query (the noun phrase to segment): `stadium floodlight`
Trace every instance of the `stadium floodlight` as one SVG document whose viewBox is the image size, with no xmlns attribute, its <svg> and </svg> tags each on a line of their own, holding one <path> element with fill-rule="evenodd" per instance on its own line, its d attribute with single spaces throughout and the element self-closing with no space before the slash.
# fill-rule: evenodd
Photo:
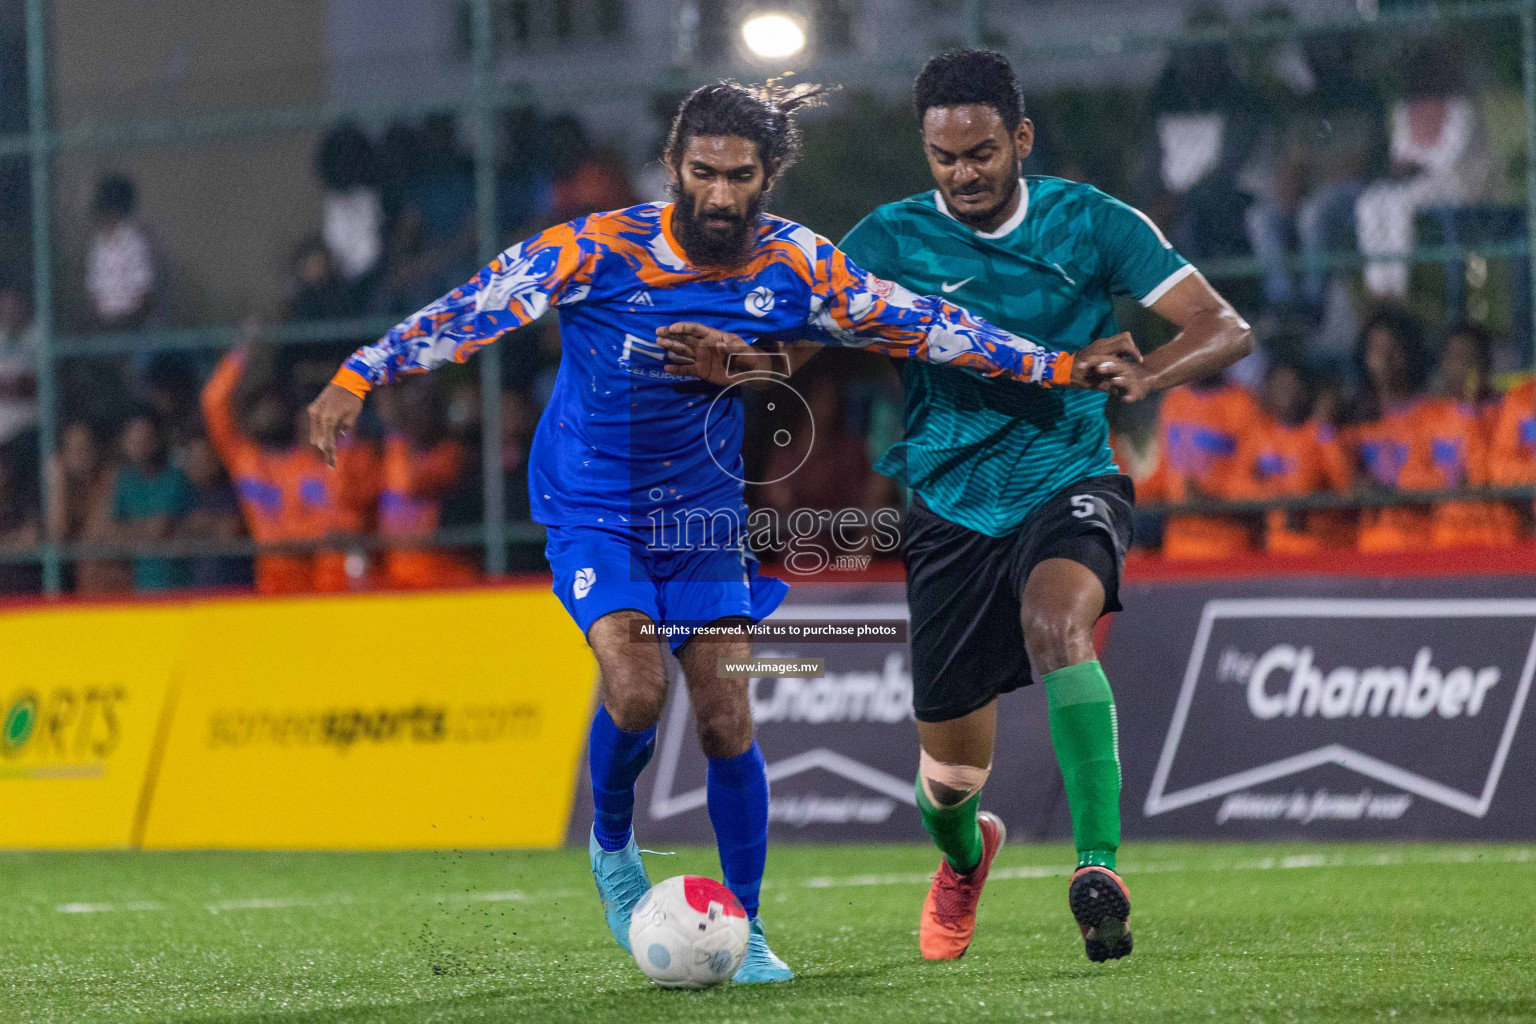
<svg viewBox="0 0 1536 1024">
<path fill-rule="evenodd" d="M 780 59 L 794 56 L 802 51 L 806 44 L 806 31 L 800 19 L 782 12 L 759 12 L 751 15 L 742 22 L 741 33 L 745 45 L 754 56 L 765 59 Z"/>
</svg>

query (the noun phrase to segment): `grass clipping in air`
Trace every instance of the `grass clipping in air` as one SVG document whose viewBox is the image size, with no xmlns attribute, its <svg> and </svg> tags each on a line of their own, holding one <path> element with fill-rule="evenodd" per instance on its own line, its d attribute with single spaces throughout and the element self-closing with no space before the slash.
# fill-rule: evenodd
<svg viewBox="0 0 1536 1024">
<path fill-rule="evenodd" d="M 0 854 L 0 904 L 8 909 L 0 951 L 0 1021 L 79 1024 L 137 1022 L 376 1024 L 525 1021 L 636 1024 L 653 1021 L 864 1022 L 1019 1021 L 1532 1021 L 1536 1012 L 1536 847 L 1489 845 L 1187 845 L 1136 843 L 1120 861 L 1133 896 L 1136 952 L 1123 962 L 1090 965 L 1066 905 L 1069 851 L 1058 846 L 1005 847 L 983 898 L 975 941 L 962 961 L 925 964 L 916 950 L 917 915 L 938 854 L 921 846 L 781 847 L 771 850 L 762 911 L 773 947 L 800 975 L 792 984 L 677 992 L 654 988 L 607 935 L 583 851 L 372 854 Z M 679 873 L 719 874 L 713 850 L 689 848 L 676 857 L 646 859 L 653 880 Z"/>
</svg>

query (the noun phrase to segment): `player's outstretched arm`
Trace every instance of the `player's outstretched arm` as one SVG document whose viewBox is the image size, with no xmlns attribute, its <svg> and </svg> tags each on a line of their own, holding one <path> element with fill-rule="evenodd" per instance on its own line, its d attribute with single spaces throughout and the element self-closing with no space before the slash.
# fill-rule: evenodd
<svg viewBox="0 0 1536 1024">
<path fill-rule="evenodd" d="M 1254 343 L 1251 328 L 1216 290 L 1197 272 L 1184 277 L 1149 307 L 1181 329 L 1172 340 L 1149 353 L 1138 365 L 1127 368 L 1110 387 L 1127 401 L 1136 401 L 1151 393 L 1200 379 L 1223 370 L 1252 352 Z"/>
<path fill-rule="evenodd" d="M 694 322 L 681 322 L 657 329 L 658 342 L 668 353 L 667 373 L 695 377 L 723 386 L 757 380 L 781 379 L 797 370 L 817 350 L 809 345 L 796 345 L 784 351 L 766 351 L 750 345 L 737 335 Z M 1124 386 L 1126 369 L 1142 359 L 1129 333 L 1124 332 L 1110 338 L 1100 339 L 1076 353 L 1072 365 L 1070 386 L 1108 391 Z"/>
<path fill-rule="evenodd" d="M 503 252 L 472 279 L 399 324 L 376 343 L 361 348 L 349 357 L 311 408 L 311 442 L 333 463 L 337 433 L 351 428 L 369 390 L 407 374 L 425 372 L 449 362 L 460 363 L 504 335 L 541 317 L 550 307 L 578 302 L 587 295 L 599 254 L 597 244 L 583 233 L 583 221 L 554 226 Z"/>
<path fill-rule="evenodd" d="M 989 376 L 1008 377 L 1037 384 L 1104 389 L 1121 380 L 1141 358 L 1128 333 L 1100 340 L 1076 354 L 1046 348 L 1031 340 L 1006 331 L 937 296 L 917 296 L 902 287 L 864 272 L 830 243 L 820 239 L 808 338 L 819 343 L 868 348 L 889 355 L 957 366 Z"/>
</svg>

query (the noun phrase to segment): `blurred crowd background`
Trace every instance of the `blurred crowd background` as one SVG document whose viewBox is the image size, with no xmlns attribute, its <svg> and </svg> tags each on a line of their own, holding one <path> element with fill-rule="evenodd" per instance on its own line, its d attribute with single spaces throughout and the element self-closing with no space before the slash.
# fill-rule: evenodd
<svg viewBox="0 0 1536 1024">
<path fill-rule="evenodd" d="M 553 385 L 562 343 L 553 315 L 503 340 L 493 388 L 473 363 L 380 391 L 334 474 L 307 448 L 301 413 L 348 351 L 468 278 L 482 262 L 485 195 L 493 195 L 496 248 L 584 213 L 668 198 L 657 155 L 668 117 L 687 86 L 720 74 L 766 77 L 731 54 L 728 5 L 681 3 L 669 27 L 666 73 L 616 106 L 609 93 L 548 90 L 498 105 L 489 139 L 454 111 L 346 119 L 271 139 L 164 145 L 129 158 L 105 145 L 56 157 L 51 327 L 58 336 L 55 451 L 40 449 L 31 182 L 25 157 L 0 157 L 0 594 L 40 592 L 42 543 L 65 545 L 64 588 L 83 594 L 254 586 L 264 593 L 453 585 L 479 577 L 486 471 L 504 479 L 511 569 L 543 568 L 538 530 L 528 527 L 524 466 L 533 428 Z M 1183 42 L 1116 58 L 1059 46 L 1055 58 L 1019 59 L 1039 140 L 1025 171 L 1087 181 L 1140 207 L 1256 326 L 1260 351 L 1223 377 L 1110 413 L 1117 457 L 1144 502 L 1138 541 L 1173 558 L 1511 544 L 1531 534 L 1536 438 L 1519 21 L 1509 18 L 1373 31 L 1384 4 L 1158 8 L 1187 33 Z M 805 123 L 807 159 L 780 186 L 772 208 L 836 239 L 872 207 L 930 187 L 904 85 L 924 56 L 953 39 L 960 4 L 919 0 L 941 27 L 896 72 L 867 70 L 883 39 L 857 3 L 825 0 L 807 7 L 816 60 L 802 72 L 849 85 Z M 783 510 L 900 507 L 906 497 L 869 467 L 902 430 L 902 394 L 887 359 L 825 351 L 796 378 L 817 425 L 816 455 L 803 470 L 748 492 L 753 505 Z M 235 80 L 231 110 L 268 108 L 304 77 L 273 59 L 208 67 L 197 39 L 150 59 L 133 89 L 65 80 L 55 83 L 55 123 L 94 139 L 111 116 L 184 116 L 181 97 L 205 75 Z M 581 53 L 598 78 L 623 72 L 604 57 L 652 4 L 563 2 L 565 35 L 540 4 L 496 3 L 497 47 L 535 63 Z M 0 135 L 23 137 L 29 123 L 21 17 L 12 11 L 0 31 Z M 332 93 L 388 87 L 406 105 L 411 59 L 396 40 L 393 62 L 329 53 Z M 1047 19 L 1057 31 L 1068 6 L 995 3 L 981 41 L 1020 53 Z M 1167 328 L 1129 302 L 1122 319 L 1146 348 L 1167 339 Z M 749 478 L 774 480 L 773 452 L 749 425 Z M 496 396 L 500 441 L 486 451 L 486 396 Z M 449 69 L 464 86 L 463 16 Z M 59 45 L 82 32 L 58 4 Z M 1359 27 L 1308 31 L 1316 17 L 1360 21 Z"/>
</svg>

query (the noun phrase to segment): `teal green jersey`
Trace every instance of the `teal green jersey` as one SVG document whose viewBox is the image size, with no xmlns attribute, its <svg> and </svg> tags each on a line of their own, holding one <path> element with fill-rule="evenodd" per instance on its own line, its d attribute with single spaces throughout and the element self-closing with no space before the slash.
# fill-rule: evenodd
<svg viewBox="0 0 1536 1024">
<path fill-rule="evenodd" d="M 994 232 L 978 233 L 951 217 L 936 190 L 879 207 L 852 230 L 839 246 L 861 269 L 921 294 L 940 294 L 1000 327 L 1060 350 L 1073 351 L 1118 331 L 1111 298 L 1130 295 L 1148 307 L 1193 270 L 1145 215 L 1091 186 L 1049 177 L 1027 177 L 1018 213 Z M 903 360 L 900 367 L 906 394 L 905 439 L 884 453 L 875 469 L 904 483 L 942 517 L 991 536 L 1006 536 L 1052 494 L 1083 478 L 1116 472 L 1109 445 L 1103 393 L 988 379 L 956 368 Z"/>
</svg>

